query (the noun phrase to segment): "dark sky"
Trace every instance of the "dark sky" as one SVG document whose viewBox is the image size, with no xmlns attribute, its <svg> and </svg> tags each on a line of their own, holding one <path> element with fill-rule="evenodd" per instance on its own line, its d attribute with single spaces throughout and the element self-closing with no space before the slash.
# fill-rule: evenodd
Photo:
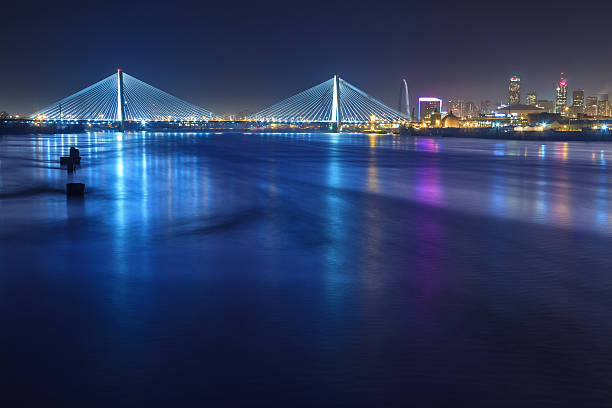
<svg viewBox="0 0 612 408">
<path fill-rule="evenodd" d="M 535 1 L 494 2 L 466 1 L 444 2 L 379 1 L 361 2 L 338 1 L 264 2 L 214 1 L 185 2 L 178 0 L 161 3 L 100 1 L 95 2 L 64 0 L 42 3 L 24 1 L 3 3 L 0 32 L 3 48 L 0 67 L 0 110 L 25 114 L 41 108 L 113 73 L 119 67 L 138 78 L 182 98 L 218 113 L 257 110 L 329 78 L 335 73 L 391 106 L 396 107 L 402 77 L 407 78 L 412 96 L 431 96 L 498 101 L 506 99 L 508 76 L 517 73 L 523 80 L 523 98 L 527 90 L 536 89 L 539 99 L 552 99 L 554 85 L 561 71 L 566 72 L 570 91 L 583 87 L 587 94 L 612 91 L 612 65 L 610 17 L 612 1 L 590 2 L 569 7 L 554 6 Z"/>
</svg>

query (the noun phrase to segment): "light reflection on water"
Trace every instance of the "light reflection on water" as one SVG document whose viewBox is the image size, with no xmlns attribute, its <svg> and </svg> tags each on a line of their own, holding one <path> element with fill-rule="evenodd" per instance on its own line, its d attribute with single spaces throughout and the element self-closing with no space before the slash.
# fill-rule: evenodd
<svg viewBox="0 0 612 408">
<path fill-rule="evenodd" d="M 350 405 L 398 405 L 398 401 L 427 401 L 427 406 L 459 401 L 497 405 L 499 393 L 509 394 L 508 404 L 526 401 L 585 404 L 609 400 L 612 350 L 610 247 L 612 225 L 608 161 L 612 145 L 601 143 L 530 142 L 416 138 L 369 134 L 206 134 L 138 132 L 0 137 L 0 315 L 5 331 L 16 335 L 1 338 L 0 349 L 11 350 L 15 389 L 30 396 L 29 384 L 40 384 L 37 393 L 55 401 L 68 383 L 84 391 L 73 397 L 86 405 L 83 394 L 109 400 L 132 388 L 154 400 L 168 398 L 177 389 L 184 396 L 236 402 L 242 397 L 225 391 L 236 387 L 236 374 L 250 400 L 302 401 L 307 405 L 323 405 L 333 397 Z M 80 148 L 84 163 L 73 176 L 59 167 L 58 160 L 73 144 Z M 65 201 L 64 186 L 70 180 L 86 182 L 88 193 L 83 201 Z"/>
</svg>

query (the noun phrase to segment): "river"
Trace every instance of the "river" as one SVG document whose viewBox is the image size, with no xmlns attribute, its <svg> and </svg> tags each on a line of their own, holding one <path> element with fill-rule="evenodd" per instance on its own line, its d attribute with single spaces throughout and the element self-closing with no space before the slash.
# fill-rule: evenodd
<svg viewBox="0 0 612 408">
<path fill-rule="evenodd" d="M 5 406 L 237 406 L 608 406 L 612 398 L 612 144 L 417 138 L 363 134 L 165 133 L 107 133 L 0 136 L 0 358 L 3 368 Z M 82 165 L 72 176 L 59 166 L 59 155 L 66 155 L 70 146 L 79 147 Z M 84 200 L 66 200 L 65 184 L 71 180 L 87 184 Z"/>
</svg>

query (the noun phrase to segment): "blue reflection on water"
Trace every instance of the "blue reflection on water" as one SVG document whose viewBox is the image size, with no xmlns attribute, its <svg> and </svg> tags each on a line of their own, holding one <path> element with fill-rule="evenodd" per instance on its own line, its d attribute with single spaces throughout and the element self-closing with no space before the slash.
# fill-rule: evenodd
<svg viewBox="0 0 612 408">
<path fill-rule="evenodd" d="M 504 156 L 505 154 L 505 144 L 501 143 L 496 143 L 494 148 L 493 153 L 496 156 Z"/>
<path fill-rule="evenodd" d="M 595 405 L 609 400 L 608 378 L 612 375 L 610 307 L 610 180 L 605 163 L 611 147 L 601 143 L 547 143 L 401 137 L 370 134 L 280 134 L 100 133 L 73 135 L 2 136 L 0 140 L 0 314 L 5 334 L 0 340 L 0 349 L 12 351 L 4 361 L 13 374 L 12 387 L 21 395 L 41 395 L 48 401 L 59 401 L 66 387 L 81 390 L 71 397 L 86 406 L 89 395 L 109 404 L 121 397 L 134 406 L 180 397 L 213 400 L 217 405 L 265 399 L 272 405 L 304 400 L 305 405 L 324 405 L 333 399 L 350 406 L 398 405 L 398 401 L 427 401 L 427 405 L 449 406 L 448 395 L 469 405 L 499 402 L 496 396 L 509 394 L 508 403 Z M 74 144 L 80 149 L 84 164 L 72 176 L 56 162 Z M 84 201 L 65 201 L 65 182 L 85 181 L 88 191 Z M 589 387 L 568 388 L 588 380 Z M 232 392 L 240 380 L 241 395 Z"/>
</svg>

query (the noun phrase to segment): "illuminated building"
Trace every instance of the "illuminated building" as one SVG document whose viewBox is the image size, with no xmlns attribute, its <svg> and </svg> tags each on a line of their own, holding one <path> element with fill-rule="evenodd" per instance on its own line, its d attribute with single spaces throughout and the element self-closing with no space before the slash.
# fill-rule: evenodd
<svg viewBox="0 0 612 408">
<path fill-rule="evenodd" d="M 566 114 L 565 108 L 567 107 L 567 80 L 563 77 L 563 73 L 561 73 L 561 77 L 560 81 L 557 86 L 556 91 L 555 108 L 555 112 L 564 115 Z"/>
<path fill-rule="evenodd" d="M 610 102 L 611 101 L 606 100 L 604 101 L 598 101 L 597 108 L 597 116 L 601 118 L 608 118 L 612 116 L 612 108 Z"/>
<path fill-rule="evenodd" d="M 473 102 L 461 100 L 448 100 L 448 108 L 449 112 L 451 112 L 456 116 L 460 118 L 472 117 L 478 115 L 478 111 L 475 104 Z"/>
<path fill-rule="evenodd" d="M 459 118 L 455 115 L 454 115 L 453 111 L 449 111 L 449 113 L 443 118 L 441 123 L 441 127 L 446 128 L 459 128 L 460 126 L 460 122 Z"/>
<path fill-rule="evenodd" d="M 477 107 L 473 102 L 469 101 L 465 103 L 465 107 L 464 116 L 467 117 L 473 117 L 478 116 L 479 113 Z"/>
<path fill-rule="evenodd" d="M 502 113 L 511 116 L 521 117 L 526 118 L 528 114 L 533 114 L 542 113 L 545 111 L 543 108 L 531 105 L 515 104 L 516 105 L 503 106 L 495 110 L 499 113 Z"/>
<path fill-rule="evenodd" d="M 453 112 L 453 116 L 454 115 L 460 118 L 465 118 L 478 115 L 478 111 L 474 102 L 467 102 L 461 99 L 455 99 L 448 101 L 448 108 L 449 112 Z"/>
<path fill-rule="evenodd" d="M 531 91 L 533 92 L 528 93 L 526 97 L 526 105 L 535 106 L 537 103 L 537 96 L 535 91 Z"/>
<path fill-rule="evenodd" d="M 418 116 L 421 121 L 429 119 L 433 113 L 437 112 L 441 112 L 442 106 L 442 100 L 438 98 L 432 97 L 419 97 L 419 109 Z"/>
<path fill-rule="evenodd" d="M 602 94 L 601 97 L 601 101 L 600 99 L 597 103 L 597 116 L 601 118 L 607 118 L 611 116 L 612 116 L 612 111 L 611 107 L 610 102 L 608 99 L 608 94 Z"/>
<path fill-rule="evenodd" d="M 480 105 L 480 114 L 486 114 L 484 115 L 491 113 L 494 109 L 494 107 L 491 101 L 489 100 L 485 100 L 487 101 L 482 101 Z"/>
<path fill-rule="evenodd" d="M 571 110 L 572 114 L 576 116 L 580 114 L 584 113 L 584 106 L 585 102 L 584 97 L 584 90 L 575 90 L 572 94 L 572 105 Z"/>
<path fill-rule="evenodd" d="M 463 117 L 464 116 L 465 108 L 465 101 L 461 100 L 449 100 L 448 103 L 448 108 L 449 112 L 452 112 L 455 116 L 459 117 Z"/>
<path fill-rule="evenodd" d="M 536 102 L 536 106 L 543 108 L 545 112 L 550 113 L 554 113 L 555 109 L 555 105 L 553 101 L 545 100 L 539 100 Z"/>
<path fill-rule="evenodd" d="M 440 112 L 432 112 L 430 116 L 430 126 L 438 128 L 442 126 L 442 117 Z"/>
<path fill-rule="evenodd" d="M 509 104 L 512 105 L 520 104 L 520 77 L 519 77 L 515 75 L 514 76 L 510 78 L 508 87 L 509 97 Z"/>
<path fill-rule="evenodd" d="M 585 113 L 590 116 L 594 117 L 597 116 L 597 111 L 598 97 L 596 96 L 590 96 L 586 98 L 586 100 Z"/>
</svg>

